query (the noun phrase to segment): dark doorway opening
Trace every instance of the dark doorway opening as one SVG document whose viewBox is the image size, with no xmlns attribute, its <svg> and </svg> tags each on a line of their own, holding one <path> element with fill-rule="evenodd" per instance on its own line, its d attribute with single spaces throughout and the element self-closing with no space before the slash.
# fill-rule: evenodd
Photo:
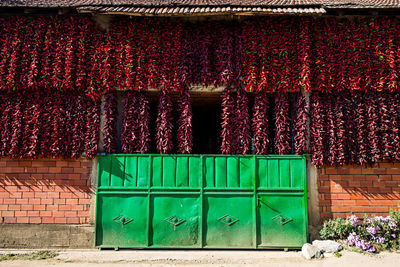
<svg viewBox="0 0 400 267">
<path fill-rule="evenodd" d="M 192 154 L 219 154 L 221 141 L 220 135 L 221 129 L 221 95 L 219 92 L 215 93 L 191 92 L 192 108 L 192 114 L 193 150 Z"/>
</svg>

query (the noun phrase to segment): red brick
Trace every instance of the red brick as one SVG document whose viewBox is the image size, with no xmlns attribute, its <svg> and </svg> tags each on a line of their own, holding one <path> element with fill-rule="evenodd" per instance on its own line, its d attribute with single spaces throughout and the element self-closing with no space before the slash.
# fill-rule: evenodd
<svg viewBox="0 0 400 267">
<path fill-rule="evenodd" d="M 49 217 L 43 217 L 42 219 L 42 223 L 45 224 L 49 223 L 47 224 L 53 224 L 55 222 L 55 218 Z"/>
<path fill-rule="evenodd" d="M 72 206 L 74 205 L 59 205 L 59 210 L 62 211 L 68 211 L 72 210 Z"/>
<path fill-rule="evenodd" d="M 27 198 L 22 198 L 20 199 L 16 199 L 16 204 L 28 204 L 29 203 L 29 199 Z"/>
<path fill-rule="evenodd" d="M 351 206 L 356 204 L 356 201 L 354 200 L 343 200 L 343 205 Z"/>
<path fill-rule="evenodd" d="M 29 200 L 29 204 L 41 204 L 41 199 L 37 199 L 34 198 L 30 199 Z"/>
<path fill-rule="evenodd" d="M 338 174 L 338 169 L 336 168 L 326 168 L 325 170 L 325 174 Z"/>
<path fill-rule="evenodd" d="M 62 168 L 60 167 L 49 167 L 48 172 L 51 173 L 61 173 Z"/>
<path fill-rule="evenodd" d="M 41 223 L 41 218 L 39 217 L 30 217 L 29 219 L 29 223 L 37 223 L 37 224 Z"/>
<path fill-rule="evenodd" d="M 49 171 L 49 167 L 38 167 L 37 170 L 38 173 L 48 173 Z"/>
<path fill-rule="evenodd" d="M 14 204 L 8 206 L 9 211 L 10 210 L 21 210 L 21 205 L 12 205 Z"/>
<path fill-rule="evenodd" d="M 399 175 L 400 173 L 400 169 L 387 169 L 386 172 L 388 174 L 392 174 Z"/>
<path fill-rule="evenodd" d="M 20 161 L 19 163 L 18 161 L 18 165 L 21 167 L 31 167 L 32 165 L 32 161 Z"/>
<path fill-rule="evenodd" d="M 52 198 L 55 199 L 60 197 L 60 193 L 58 192 L 48 192 L 47 195 L 48 198 Z"/>
<path fill-rule="evenodd" d="M 71 210 L 73 210 L 80 211 L 85 209 L 85 206 L 83 205 L 72 205 Z"/>
<path fill-rule="evenodd" d="M 72 198 L 73 196 L 73 194 L 72 193 L 68 193 L 62 192 L 61 191 L 60 196 L 61 199 L 66 198 Z"/>
<path fill-rule="evenodd" d="M 13 217 L 15 213 L 14 211 L 1 211 L 1 217 Z"/>
<path fill-rule="evenodd" d="M 53 199 L 41 199 L 41 200 L 40 204 L 44 204 L 51 205 L 55 202 L 54 201 Z"/>
<path fill-rule="evenodd" d="M 87 210 L 85 211 L 78 211 L 77 213 L 79 218 L 80 217 L 88 217 L 89 215 L 89 211 Z"/>
<path fill-rule="evenodd" d="M 366 175 L 366 180 L 378 181 L 379 177 L 378 175 Z"/>
<path fill-rule="evenodd" d="M 57 161 L 56 164 L 57 167 L 67 167 L 68 166 L 68 162 L 66 161 Z"/>
<path fill-rule="evenodd" d="M 28 223 L 29 221 L 28 217 L 17 217 L 16 219 L 16 223 Z"/>
<path fill-rule="evenodd" d="M 390 175 L 379 175 L 379 179 L 382 180 L 392 180 L 392 176 Z"/>
<path fill-rule="evenodd" d="M 0 205 L 0 211 L 3 210 L 8 210 L 8 205 Z"/>
<path fill-rule="evenodd" d="M 39 216 L 44 217 L 51 217 L 52 215 L 52 211 L 48 211 L 47 210 L 43 211 L 40 211 Z"/>
<path fill-rule="evenodd" d="M 362 168 L 362 174 L 375 174 L 374 169 L 372 168 Z"/>
<path fill-rule="evenodd" d="M 81 174 L 69 173 L 71 174 L 67 174 L 67 178 L 70 179 L 80 179 L 81 178 Z"/>
<path fill-rule="evenodd" d="M 368 200 L 364 200 L 360 199 L 362 200 L 356 200 L 357 205 L 362 206 L 367 206 L 371 204 L 372 203 Z"/>
<path fill-rule="evenodd" d="M 59 223 L 63 224 L 67 223 L 67 222 L 66 218 L 54 218 L 54 223 Z"/>
<path fill-rule="evenodd" d="M 388 168 L 393 168 L 394 166 L 394 164 L 392 163 L 387 163 L 381 162 L 380 164 L 379 162 L 379 167 L 381 168 L 390 169 Z"/>
<path fill-rule="evenodd" d="M 331 211 L 334 212 L 347 212 L 351 211 L 351 207 L 347 206 L 334 206 L 330 207 Z"/>
<path fill-rule="evenodd" d="M 69 161 L 68 164 L 69 167 L 81 167 L 81 162 L 77 161 Z"/>
<path fill-rule="evenodd" d="M 38 175 L 37 173 L 36 175 L 37 169 L 36 167 L 26 167 L 25 169 L 27 173 L 29 173 L 33 175 L 34 175 L 35 178 L 38 178 L 37 174 Z M 39 178 L 41 178 L 40 176 Z"/>
<path fill-rule="evenodd" d="M 12 198 L 17 198 L 17 199 L 22 197 L 22 192 L 10 192 L 9 197 Z"/>
<path fill-rule="evenodd" d="M 23 198 L 33 198 L 35 194 L 34 192 L 23 192 L 22 195 Z"/>
<path fill-rule="evenodd" d="M 7 191 L 18 191 L 18 187 L 16 186 L 7 186 Z"/>
<path fill-rule="evenodd" d="M 79 200 L 79 204 L 89 204 L 87 205 L 91 204 L 91 200 L 87 198 L 85 199 L 80 198 Z"/>
<path fill-rule="evenodd" d="M 16 199 L 12 198 L 10 199 L 6 198 L 8 199 L 4 199 L 3 202 L 5 204 L 16 204 Z"/>
<path fill-rule="evenodd" d="M 45 192 L 35 192 L 35 198 L 47 198 L 48 196 L 49 195 Z"/>
<path fill-rule="evenodd" d="M 52 160 L 51 161 L 47 160 L 39 161 L 41 160 L 36 160 L 32 162 L 32 166 L 35 167 L 52 167 L 56 166 L 56 161 Z"/>
<path fill-rule="evenodd" d="M 46 210 L 51 211 L 58 211 L 58 205 L 46 205 Z"/>
<path fill-rule="evenodd" d="M 28 217 L 32 217 L 39 216 L 40 212 L 39 214 L 39 211 L 27 211 L 27 215 Z"/>
<path fill-rule="evenodd" d="M 27 210 L 25 211 L 33 210 L 33 205 L 21 205 L 21 210 Z"/>
<path fill-rule="evenodd" d="M 45 205 L 34 205 L 33 208 L 33 210 L 45 210 Z"/>
<path fill-rule="evenodd" d="M 17 167 L 19 164 L 19 162 L 17 161 L 6 161 L 6 166 L 9 167 Z"/>
<path fill-rule="evenodd" d="M 87 168 L 74 168 L 73 171 L 73 173 L 82 173 L 84 174 L 89 172 L 89 169 Z"/>
<path fill-rule="evenodd" d="M 15 216 L 18 217 L 22 217 L 27 216 L 27 211 L 15 211 Z"/>
<path fill-rule="evenodd" d="M 60 218 L 65 217 L 65 212 L 63 211 L 53 211 L 53 217 L 57 217 Z"/>
<path fill-rule="evenodd" d="M 75 199 L 66 199 L 66 204 L 78 204 L 78 200 L 79 201 L 76 197 Z"/>
<path fill-rule="evenodd" d="M 79 223 L 79 218 L 67 218 L 67 222 L 65 223 L 72 224 L 79 224 L 80 222 Z"/>
<path fill-rule="evenodd" d="M 66 211 L 65 213 L 65 217 L 76 217 L 77 216 L 77 212 L 75 211 Z"/>
<path fill-rule="evenodd" d="M 75 171 L 79 168 L 64 167 L 61 168 L 61 173 L 72 173 L 77 172 Z"/>
<path fill-rule="evenodd" d="M 54 204 L 65 204 L 66 200 L 64 199 L 54 199 L 53 202 L 54 200 Z"/>
</svg>

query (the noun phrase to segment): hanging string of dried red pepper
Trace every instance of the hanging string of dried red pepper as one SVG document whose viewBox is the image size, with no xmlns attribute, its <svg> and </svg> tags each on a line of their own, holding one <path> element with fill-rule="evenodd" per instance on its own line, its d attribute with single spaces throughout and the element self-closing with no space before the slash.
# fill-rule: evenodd
<svg viewBox="0 0 400 267">
<path fill-rule="evenodd" d="M 289 98 L 287 92 L 278 92 L 275 97 L 274 115 L 275 129 L 275 136 L 274 140 L 275 148 L 275 152 L 280 155 L 285 154 L 290 154 L 291 148 L 290 126 L 289 105 Z"/>
<path fill-rule="evenodd" d="M 221 149 L 222 154 L 235 154 L 235 149 L 236 137 L 235 135 L 236 127 L 234 123 L 234 118 L 236 110 L 235 109 L 235 100 L 232 92 L 232 88 L 226 87 L 223 92 L 221 96 L 222 100 L 221 129 L 221 136 L 222 140 Z"/>
<path fill-rule="evenodd" d="M 268 154 L 269 144 L 270 144 L 269 122 L 268 116 L 269 110 L 269 101 L 268 94 L 263 91 L 256 94 L 254 102 L 253 110 L 252 129 L 253 134 L 254 154 Z"/>
<path fill-rule="evenodd" d="M 179 117 L 177 123 L 178 127 L 177 128 L 177 147 L 178 153 L 183 154 L 191 154 L 193 145 L 192 134 L 192 113 L 190 95 L 189 88 L 185 88 L 181 94 L 178 100 L 178 111 Z"/>
<path fill-rule="evenodd" d="M 307 126 L 309 111 L 309 106 L 307 101 L 305 97 L 302 93 L 295 93 L 294 98 L 295 103 L 294 105 L 295 113 L 293 122 L 294 126 L 294 150 L 295 154 L 299 155 L 306 154 L 308 150 L 307 147 Z"/>
<path fill-rule="evenodd" d="M 116 94 L 115 92 L 110 92 L 105 95 L 104 112 L 104 125 L 102 130 L 103 132 L 104 148 L 105 152 L 110 154 L 112 153 L 116 153 L 117 133 L 117 121 L 118 113 L 117 104 L 118 106 Z"/>
<path fill-rule="evenodd" d="M 157 151 L 161 154 L 166 154 L 171 152 L 173 148 L 173 140 L 172 133 L 173 127 L 172 120 L 173 122 L 172 113 L 172 101 L 169 92 L 164 87 L 159 94 L 158 115 L 156 121 L 156 145 Z"/>
<path fill-rule="evenodd" d="M 139 138 L 139 142 L 137 148 L 137 152 L 140 153 L 147 153 L 149 152 L 150 142 L 150 131 L 149 127 L 150 121 L 149 106 L 149 102 L 148 97 L 146 92 L 139 92 L 138 101 L 139 106 L 138 107 L 138 117 L 139 117 L 138 121 L 140 122 L 138 126 Z"/>
<path fill-rule="evenodd" d="M 138 135 L 137 127 L 140 123 L 138 119 L 138 92 L 134 91 L 128 91 L 124 93 L 123 103 L 124 107 L 123 112 L 123 116 L 122 121 L 123 121 L 121 137 L 121 145 L 123 153 L 134 153 L 136 149 L 136 145 L 139 138 Z"/>
<path fill-rule="evenodd" d="M 235 154 L 247 154 L 250 148 L 250 122 L 249 113 L 248 98 L 246 92 L 241 87 L 237 88 L 236 105 L 236 117 L 235 115 L 236 129 L 235 133 L 236 135 L 235 146 L 236 146 L 235 150 Z"/>
</svg>

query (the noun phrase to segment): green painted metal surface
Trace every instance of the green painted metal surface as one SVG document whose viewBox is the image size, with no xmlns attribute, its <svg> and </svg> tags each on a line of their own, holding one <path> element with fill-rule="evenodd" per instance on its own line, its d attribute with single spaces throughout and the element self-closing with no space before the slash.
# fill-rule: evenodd
<svg viewBox="0 0 400 267">
<path fill-rule="evenodd" d="M 215 155 L 155 155 L 109 155 L 99 156 L 95 234 L 95 247 L 124 248 L 283 248 L 299 248 L 307 241 L 308 231 L 306 181 L 306 160 L 304 156 L 269 156 L 249 155 L 237 156 Z"/>
</svg>

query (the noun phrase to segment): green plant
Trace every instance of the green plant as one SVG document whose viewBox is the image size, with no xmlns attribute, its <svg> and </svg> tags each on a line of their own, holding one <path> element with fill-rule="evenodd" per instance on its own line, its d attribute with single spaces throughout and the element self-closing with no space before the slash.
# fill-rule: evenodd
<svg viewBox="0 0 400 267">
<path fill-rule="evenodd" d="M 400 210 L 392 210 L 389 216 L 384 217 L 382 216 L 374 216 L 370 217 L 366 216 L 362 219 L 358 218 L 357 216 L 353 215 L 346 219 L 338 218 L 325 221 L 321 230 L 320 235 L 322 239 L 344 240 L 350 247 L 359 250 L 369 252 L 378 252 L 384 250 L 396 250 L 400 249 L 400 243 L 399 239 L 400 233 Z"/>
<path fill-rule="evenodd" d="M 55 257 L 58 256 L 58 253 L 54 251 L 44 250 L 39 251 L 30 253 L 20 254 L 7 253 L 9 254 L 0 255 L 0 261 L 17 260 L 41 260 L 50 259 Z"/>
<path fill-rule="evenodd" d="M 322 229 L 320 231 L 320 235 L 322 239 L 333 239 L 335 240 L 342 239 L 346 238 L 351 231 L 352 230 L 352 226 L 349 221 L 342 218 L 337 218 L 329 220 L 328 220 L 324 222 Z"/>
<path fill-rule="evenodd" d="M 334 256 L 338 258 L 342 257 L 342 254 L 339 252 L 334 252 Z"/>
</svg>

